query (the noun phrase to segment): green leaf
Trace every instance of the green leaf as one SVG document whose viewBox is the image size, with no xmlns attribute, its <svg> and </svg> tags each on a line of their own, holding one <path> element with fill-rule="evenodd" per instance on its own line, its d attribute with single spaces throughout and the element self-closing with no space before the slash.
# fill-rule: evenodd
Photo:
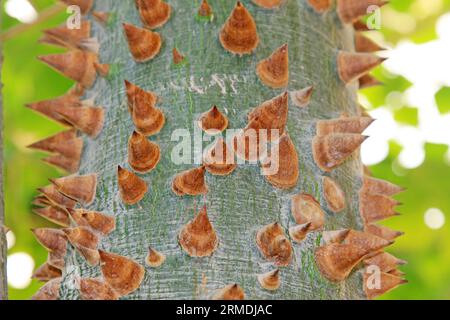
<svg viewBox="0 0 450 320">
<path fill-rule="evenodd" d="M 392 0 L 389 2 L 389 6 L 393 9 L 403 12 L 407 12 L 410 7 L 414 1 L 415 0 Z"/>
<path fill-rule="evenodd" d="M 433 25 L 421 23 L 417 28 L 418 29 L 414 34 L 410 36 L 410 40 L 417 44 L 421 44 L 429 42 L 433 40 L 437 39 L 437 34 L 434 23 Z"/>
<path fill-rule="evenodd" d="M 438 107 L 440 113 L 443 114 L 450 112 L 450 87 L 443 87 L 436 93 L 435 97 L 436 103 Z"/>
<path fill-rule="evenodd" d="M 426 143 L 424 147 L 425 149 L 427 159 L 433 160 L 433 159 L 438 161 L 442 159 L 444 159 L 445 155 L 448 151 L 449 150 L 449 146 L 444 144 L 438 144 Z"/>
<path fill-rule="evenodd" d="M 418 110 L 417 108 L 409 107 L 404 107 L 394 112 L 394 116 L 395 120 L 401 123 L 416 126 L 418 125 Z"/>
<path fill-rule="evenodd" d="M 413 84 L 405 78 L 401 76 L 391 74 L 386 70 L 382 68 L 379 68 L 373 72 L 372 75 L 383 83 L 383 85 L 363 90 L 361 93 L 365 96 L 374 108 L 377 108 L 386 104 L 385 99 L 389 93 L 394 92 L 404 92 Z"/>
</svg>

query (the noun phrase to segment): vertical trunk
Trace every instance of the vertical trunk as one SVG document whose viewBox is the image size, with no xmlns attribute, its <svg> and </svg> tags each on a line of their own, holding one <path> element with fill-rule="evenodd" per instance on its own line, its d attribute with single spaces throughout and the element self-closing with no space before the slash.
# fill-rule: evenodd
<svg viewBox="0 0 450 320">
<path fill-rule="evenodd" d="M 6 267 L 7 246 L 6 239 L 6 227 L 4 227 L 4 213 L 3 174 L 3 156 L 0 160 L 0 300 L 6 300 L 8 296 L 7 295 Z M 3 103 L 2 97 L 0 97 L 0 150 L 3 155 Z M 3 60 L 3 56 L 4 55 L 0 54 L 0 69 L 2 69 Z M 2 86 L 1 77 L 0 75 L 0 87 Z"/>
<path fill-rule="evenodd" d="M 290 197 L 299 192 L 312 193 L 326 209 L 321 180 L 323 173 L 313 161 L 311 145 L 317 119 L 337 118 L 343 113 L 357 115 L 356 85 L 345 86 L 337 75 L 336 58 L 338 50 L 353 51 L 354 28 L 341 24 L 334 8 L 324 14 L 318 14 L 304 0 L 289 0 L 278 10 L 265 10 L 248 1 L 242 1 L 256 21 L 260 42 L 255 54 L 240 57 L 232 55 L 223 49 L 218 39 L 219 30 L 236 4 L 232 0 L 210 0 L 215 19 L 210 23 L 196 21 L 200 1 L 168 1 L 174 8 L 169 22 L 157 30 L 163 38 L 163 46 L 160 53 L 148 63 L 135 63 L 130 55 L 123 32 L 122 22 L 142 26 L 133 1 L 96 0 L 94 9 L 113 13 L 117 19 L 105 28 L 96 23 L 92 34 L 100 40 L 100 61 L 116 65 L 116 70 L 107 79 L 99 78 L 87 95 L 106 110 L 105 125 L 101 134 L 94 140 L 86 137 L 79 174 L 98 173 L 99 178 L 95 202 L 88 208 L 116 215 L 117 229 L 100 243 L 100 249 L 132 258 L 143 264 L 149 245 L 168 256 L 166 261 L 159 269 L 147 268 L 141 287 L 125 298 L 132 299 L 188 299 L 207 298 L 214 290 L 236 282 L 243 288 L 247 299 L 364 299 L 360 275 L 356 272 L 340 284 L 334 284 L 322 277 L 315 264 L 314 251 L 320 242 L 320 232 L 311 232 L 303 243 L 294 245 L 294 257 L 290 266 L 281 268 L 281 287 L 273 292 L 262 289 L 257 280 L 257 274 L 269 271 L 271 267 L 259 252 L 255 241 L 257 229 L 278 220 L 285 230 L 294 225 L 290 209 Z M 255 72 L 256 64 L 284 43 L 289 45 L 290 78 L 288 90 L 296 90 L 314 85 L 314 95 L 309 107 L 301 109 L 290 102 L 287 130 L 298 152 L 300 163 L 300 178 L 295 188 L 285 191 L 275 189 L 261 174 L 258 165 L 240 165 L 230 176 L 222 177 L 207 174 L 208 194 L 204 197 L 178 197 L 171 191 L 171 182 L 174 175 L 194 165 L 175 165 L 171 159 L 172 148 L 178 143 L 170 138 L 175 129 L 189 129 L 193 134 L 196 118 L 215 104 L 225 111 L 231 128 L 244 128 L 247 122 L 247 113 L 254 107 L 282 93 L 261 84 Z M 149 192 L 138 205 L 124 205 L 118 194 L 117 165 L 127 167 L 127 141 L 134 128 L 128 112 L 123 82 L 124 78 L 161 96 L 160 106 L 166 117 L 166 124 L 160 133 L 150 138 L 161 146 L 161 161 L 151 173 L 142 176 L 149 186 Z M 347 197 L 347 208 L 339 214 L 326 213 L 326 230 L 345 228 L 362 229 L 362 223 L 358 211 L 358 191 L 361 185 L 362 166 L 359 160 L 354 157 L 330 174 L 342 187 Z M 178 245 L 178 232 L 194 215 L 194 209 L 205 204 L 219 239 L 218 248 L 211 257 L 190 258 Z M 69 250 L 60 295 L 61 299 L 75 299 L 79 297 L 78 291 L 71 285 L 74 276 L 90 277 L 100 275 L 99 267 L 89 267 L 74 250 Z M 171 51 L 175 47 L 186 56 L 189 64 L 177 67 L 173 65 Z"/>
</svg>

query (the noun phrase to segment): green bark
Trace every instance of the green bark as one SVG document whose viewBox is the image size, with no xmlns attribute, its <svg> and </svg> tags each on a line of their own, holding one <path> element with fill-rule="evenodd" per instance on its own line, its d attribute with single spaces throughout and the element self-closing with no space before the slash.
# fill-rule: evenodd
<svg viewBox="0 0 450 320">
<path fill-rule="evenodd" d="M 281 270 L 282 286 L 274 292 L 263 291 L 255 276 L 272 268 L 259 252 L 255 240 L 257 229 L 278 220 L 286 230 L 295 223 L 290 212 L 290 196 L 299 192 L 311 193 L 326 208 L 320 181 L 323 173 L 314 164 L 311 153 L 311 143 L 317 119 L 337 118 L 344 112 L 357 114 L 356 86 L 347 87 L 337 78 L 336 56 L 338 49 L 353 50 L 353 29 L 341 24 L 334 9 L 322 16 L 314 12 L 304 0 L 290 0 L 278 10 L 263 10 L 249 1 L 242 1 L 255 18 L 261 42 L 254 54 L 241 57 L 232 55 L 224 50 L 218 40 L 218 32 L 236 3 L 229 0 L 210 0 L 215 16 L 213 23 L 198 22 L 195 16 L 201 1 L 167 1 L 174 7 L 170 21 L 159 30 L 164 42 L 160 55 L 148 63 L 140 64 L 134 62 L 129 52 L 122 29 L 123 21 L 142 26 L 133 1 L 96 0 L 95 10 L 113 12 L 115 20 L 106 28 L 96 24 L 93 30 L 101 45 L 101 62 L 115 64 L 116 71 L 106 79 L 99 78 L 87 97 L 95 96 L 96 103 L 106 109 L 105 126 L 100 136 L 94 140 L 87 138 L 81 164 L 80 174 L 97 172 L 99 176 L 96 201 L 88 208 L 114 214 L 117 220 L 117 229 L 100 243 L 101 249 L 136 259 L 143 264 L 149 245 L 164 253 L 168 260 L 158 269 L 147 268 L 145 278 L 140 288 L 125 299 L 191 299 L 206 298 L 215 290 L 231 283 L 238 283 L 245 291 L 247 299 L 358 299 L 364 297 L 360 277 L 356 272 L 342 283 L 332 284 L 321 276 L 314 261 L 314 250 L 320 241 L 320 232 L 311 233 L 301 245 L 294 244 L 295 256 L 290 266 Z M 172 176 L 194 165 L 175 165 L 171 160 L 171 151 L 177 142 L 170 140 L 174 129 L 185 128 L 193 131 L 194 121 L 214 104 L 225 110 L 230 122 L 230 128 L 244 128 L 248 110 L 283 92 L 263 86 L 255 74 L 255 64 L 284 43 L 289 43 L 290 75 L 289 90 L 297 90 L 313 84 L 316 91 L 308 108 L 300 109 L 291 103 L 287 128 L 299 154 L 301 172 L 298 184 L 292 191 L 275 190 L 261 175 L 259 166 L 242 165 L 228 177 L 207 176 L 209 191 L 206 197 L 178 197 L 170 190 Z M 163 99 L 159 106 L 165 113 L 166 123 L 162 131 L 150 139 L 161 146 L 162 158 L 155 170 L 142 176 L 149 185 L 149 192 L 141 202 L 133 206 L 124 205 L 119 198 L 116 172 L 118 164 L 129 168 L 127 161 L 127 141 L 134 127 L 127 108 L 123 82 L 124 78 L 157 94 Z M 178 232 L 194 215 L 194 206 L 200 207 L 207 204 L 209 216 L 218 234 L 220 245 L 210 258 L 190 258 L 180 247 L 177 240 Z M 330 173 L 342 186 L 347 196 L 348 208 L 338 215 L 327 212 L 325 230 L 331 230 L 345 227 L 360 228 L 362 224 L 358 212 L 358 190 L 360 186 L 361 163 L 356 157 Z M 90 277 L 100 275 L 99 267 L 90 267 L 71 249 L 66 260 L 66 270 L 61 291 L 61 299 L 77 299 L 78 292 L 71 284 L 74 276 Z M 188 58 L 189 64 L 182 67 L 174 67 L 171 54 L 174 46 Z M 203 274 L 207 279 L 207 292 L 200 291 Z"/>
</svg>

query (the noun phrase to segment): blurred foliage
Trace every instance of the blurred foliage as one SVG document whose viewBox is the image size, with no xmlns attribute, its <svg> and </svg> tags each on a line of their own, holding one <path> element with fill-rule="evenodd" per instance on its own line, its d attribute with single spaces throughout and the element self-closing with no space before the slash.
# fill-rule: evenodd
<svg viewBox="0 0 450 320">
<path fill-rule="evenodd" d="M 394 119 L 398 122 L 404 124 L 415 126 L 417 126 L 419 121 L 418 116 L 418 109 L 416 108 L 406 107 L 402 107 L 401 109 L 394 111 Z"/>
<path fill-rule="evenodd" d="M 436 93 L 435 100 L 436 98 L 436 103 L 438 107 L 440 113 L 443 114 L 450 112 L 450 87 L 443 87 Z"/>
<path fill-rule="evenodd" d="M 406 188 L 407 191 L 395 197 L 404 204 L 397 209 L 401 216 L 388 220 L 382 224 L 397 230 L 401 230 L 406 233 L 387 251 L 410 262 L 401 268 L 406 274 L 409 284 L 402 286 L 383 296 L 382 299 L 450 299 L 450 293 L 450 224 L 450 200 L 449 196 L 450 186 L 450 168 L 449 149 L 447 145 L 425 144 L 425 161 L 417 168 L 410 170 L 404 168 L 399 164 L 398 157 L 403 147 L 391 141 L 389 157 L 381 163 L 370 168 L 374 176 L 391 181 Z M 383 10 L 381 37 L 388 44 L 394 47 L 396 43 L 406 40 L 416 43 L 424 43 L 436 39 L 436 23 L 439 17 L 450 12 L 450 1 L 432 0 L 392 0 Z M 362 90 L 361 95 L 369 105 L 369 109 L 382 107 L 390 110 L 398 124 L 416 127 L 420 125 L 418 106 L 410 106 L 406 104 L 404 94 L 413 84 L 400 75 L 392 74 L 383 68 L 378 68 L 372 74 L 385 85 Z M 447 222 L 441 229 L 435 230 L 429 228 L 424 221 L 424 213 L 431 208 L 437 208 L 444 212 Z M 450 112 L 450 88 L 442 87 L 436 95 L 436 103 L 441 114 Z"/>
<path fill-rule="evenodd" d="M 389 158 L 378 165 L 371 168 L 373 175 L 380 178 L 386 179 L 404 187 L 408 190 L 396 197 L 403 204 L 397 211 L 403 215 L 386 221 L 384 225 L 394 229 L 404 231 L 405 235 L 397 240 L 395 244 L 389 248 L 389 252 L 408 261 L 408 265 L 400 267 L 406 274 L 409 284 L 402 286 L 383 296 L 383 299 L 450 299 L 450 294 L 450 248 L 450 225 L 448 221 L 440 230 L 433 230 L 427 227 L 424 222 L 424 212 L 430 208 L 438 208 L 448 215 L 450 208 L 449 192 L 450 188 L 450 174 L 449 165 L 443 161 L 449 146 L 428 144 L 425 146 L 426 152 L 426 158 L 424 162 L 419 168 L 412 170 L 404 170 L 398 163 L 396 159 L 402 147 L 393 143 L 390 148 L 391 152 Z"/>
<path fill-rule="evenodd" d="M 29 228 L 49 225 L 46 221 L 33 214 L 31 203 L 38 187 L 46 185 L 49 177 L 58 176 L 57 171 L 39 161 L 45 154 L 28 150 L 27 145 L 61 130 L 60 126 L 25 108 L 23 104 L 62 95 L 71 87 L 71 83 L 34 58 L 39 55 L 56 52 L 60 49 L 37 43 L 43 29 L 57 25 L 64 21 L 67 15 L 63 12 L 48 20 L 33 26 L 3 43 L 4 65 L 2 72 L 4 104 L 5 168 L 5 204 L 7 225 L 15 232 L 16 244 L 8 253 L 26 252 L 33 256 L 37 267 L 46 260 L 46 252 L 34 239 Z M 438 208 L 448 215 L 446 220 L 450 220 L 450 200 L 449 196 L 450 184 L 449 160 L 444 159 L 449 146 L 426 144 L 426 161 L 419 167 L 410 171 L 402 168 L 396 158 L 403 148 L 392 141 L 389 156 L 381 163 L 371 168 L 374 176 L 392 181 L 409 189 L 396 198 L 405 204 L 398 209 L 402 215 L 386 222 L 389 227 L 407 232 L 389 251 L 410 263 L 402 268 L 410 282 L 386 295 L 382 299 L 450 299 L 450 222 L 438 230 L 431 230 L 424 223 L 424 212 L 430 208 Z M 443 14 L 450 11 L 450 0 L 391 0 L 389 5 L 383 8 L 383 27 L 381 32 L 385 42 L 392 46 L 405 38 L 418 44 L 436 39 L 435 25 L 438 18 Z M 404 104 L 403 94 L 412 84 L 401 76 L 390 73 L 381 67 L 373 73 L 385 86 L 362 90 L 362 95 L 372 108 L 385 107 L 392 111 L 395 119 L 402 124 L 413 126 L 419 125 L 418 109 Z M 443 88 L 436 96 L 436 102 L 441 113 L 450 112 L 450 88 Z M 10 288 L 10 298 L 15 299 L 27 299 L 36 291 L 40 284 L 33 280 L 30 286 L 23 290 Z M 16 20 L 7 16 L 2 7 L 1 26 L 2 33 L 18 24 Z M 55 0 L 32 0 L 38 12 L 54 4 Z"/>
<path fill-rule="evenodd" d="M 438 17 L 444 13 L 448 12 L 450 5 L 450 0 L 391 0 L 388 5 L 383 10 L 383 24 L 382 31 L 388 42 L 394 44 L 404 39 L 407 39 L 416 43 L 422 43 L 430 41 L 436 38 L 435 23 Z"/>
<path fill-rule="evenodd" d="M 379 68 L 373 72 L 373 76 L 383 83 L 383 85 L 366 89 L 361 91 L 364 96 L 370 103 L 373 108 L 377 108 L 386 104 L 386 98 L 391 94 L 396 92 L 399 93 L 406 91 L 412 84 L 408 80 L 403 77 L 398 75 L 394 75 L 390 73 L 386 70 L 382 68 Z"/>
<path fill-rule="evenodd" d="M 22 252 L 29 253 L 35 260 L 36 267 L 46 261 L 46 252 L 35 240 L 30 228 L 49 225 L 45 220 L 32 213 L 32 200 L 37 193 L 35 189 L 48 184 L 48 178 L 60 175 L 56 170 L 40 161 L 46 154 L 34 152 L 25 147 L 31 143 L 48 136 L 61 130 L 61 126 L 24 107 L 26 103 L 52 98 L 65 93 L 72 85 L 71 81 L 67 80 L 51 70 L 37 59 L 36 56 L 61 51 L 55 47 L 38 44 L 38 40 L 41 36 L 42 30 L 62 23 L 66 18 L 66 13 L 62 13 L 44 22 L 32 27 L 3 43 L 3 50 L 4 60 L 2 73 L 4 105 L 4 125 L 5 199 L 6 223 L 14 233 L 16 238 L 16 245 L 7 253 Z M 30 286 L 23 290 L 18 290 L 10 287 L 10 299 L 27 299 L 42 285 L 37 281 L 33 280 Z M 2 23 L 1 30 L 3 31 L 18 24 L 16 20 L 7 16 L 2 8 Z M 39 11 L 55 3 L 53 0 L 34 1 Z"/>
</svg>

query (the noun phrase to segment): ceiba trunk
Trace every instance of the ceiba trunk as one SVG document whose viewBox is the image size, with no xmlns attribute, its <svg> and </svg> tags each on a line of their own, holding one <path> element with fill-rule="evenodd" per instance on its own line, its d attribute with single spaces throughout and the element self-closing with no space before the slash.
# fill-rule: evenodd
<svg viewBox="0 0 450 320">
<path fill-rule="evenodd" d="M 257 276 L 275 270 L 260 250 L 256 241 L 258 230 L 277 221 L 288 238 L 288 229 L 296 225 L 291 212 L 291 196 L 300 193 L 307 193 L 313 196 L 325 211 L 324 230 L 352 229 L 363 230 L 363 222 L 359 213 L 359 193 L 362 183 L 363 168 L 357 152 L 329 174 L 346 195 L 346 208 L 337 214 L 329 210 L 323 192 L 322 181 L 324 173 L 314 161 L 311 143 L 316 135 L 317 120 L 360 115 L 357 100 L 358 81 L 345 84 L 337 66 L 339 51 L 354 51 L 354 30 L 352 24 L 343 24 L 333 7 L 323 13 L 314 10 L 306 0 L 286 0 L 279 8 L 267 10 L 249 1 L 242 2 L 255 20 L 258 38 L 253 37 L 249 54 L 240 45 L 236 55 L 224 49 L 227 37 L 221 34 L 222 27 L 237 3 L 231 1 L 210 1 L 215 19 L 201 19 L 196 15 L 202 1 L 171 1 L 171 19 L 151 31 L 160 34 L 162 45 L 144 64 L 136 61 L 130 52 L 122 23 L 145 28 L 132 1 L 95 0 L 94 10 L 110 13 L 112 18 L 107 25 L 93 22 L 92 37 L 98 37 L 101 46 L 99 60 L 112 65 L 107 79 L 98 77 L 93 87 L 85 91 L 86 98 L 95 97 L 95 105 L 105 109 L 103 129 L 96 138 L 85 137 L 79 175 L 97 173 L 97 190 L 95 200 L 85 208 L 114 215 L 116 219 L 116 230 L 100 240 L 99 249 L 133 259 L 144 266 L 149 246 L 166 256 L 164 263 L 157 268 L 146 267 L 145 276 L 139 288 L 123 298 L 130 299 L 199 299 L 230 294 L 219 290 L 227 287 L 248 299 L 360 299 L 366 297 L 361 282 L 361 275 L 355 272 L 338 285 L 323 278 L 317 266 L 314 253 L 320 244 L 321 230 L 311 231 L 301 243 L 292 243 L 292 256 L 286 258 L 287 266 L 279 264 L 280 287 L 275 290 L 264 290 Z M 171 189 L 173 177 L 200 164 L 175 164 L 170 157 L 177 142 L 170 139 L 175 129 L 186 129 L 193 133 L 201 116 L 215 105 L 228 118 L 228 128 L 244 128 L 247 124 L 247 115 L 255 107 L 288 91 L 293 93 L 311 86 L 315 89 L 309 105 L 301 107 L 293 101 L 289 102 L 286 131 L 298 155 L 298 180 L 291 189 L 278 189 L 265 178 L 259 165 L 241 164 L 228 176 L 205 174 L 207 189 L 206 195 L 178 196 Z M 148 184 L 148 191 L 138 204 L 125 205 L 118 193 L 117 166 L 132 170 L 127 163 L 128 140 L 135 128 L 127 103 L 124 79 L 158 96 L 157 108 L 163 112 L 165 119 L 163 128 L 149 138 L 160 146 L 160 161 L 153 170 L 139 176 Z M 179 233 L 204 206 L 207 210 L 208 228 L 213 227 L 216 234 L 207 234 L 214 241 L 207 256 L 190 257 L 179 243 Z M 90 267 L 74 248 L 69 246 L 60 291 L 60 299 L 78 299 L 79 295 L 73 280 L 78 277 L 92 277 L 100 274 L 100 267 Z M 264 83 L 256 72 L 258 63 L 269 57 L 284 44 L 288 54 L 289 75 L 283 70 L 283 81 L 288 81 L 287 88 L 273 88 Z M 173 63 L 172 56 L 174 47 L 184 55 L 183 63 Z M 282 238 L 277 246 L 290 245 L 290 240 Z M 270 71 L 270 58 L 267 63 L 271 77 L 277 77 L 277 70 Z"/>
</svg>

